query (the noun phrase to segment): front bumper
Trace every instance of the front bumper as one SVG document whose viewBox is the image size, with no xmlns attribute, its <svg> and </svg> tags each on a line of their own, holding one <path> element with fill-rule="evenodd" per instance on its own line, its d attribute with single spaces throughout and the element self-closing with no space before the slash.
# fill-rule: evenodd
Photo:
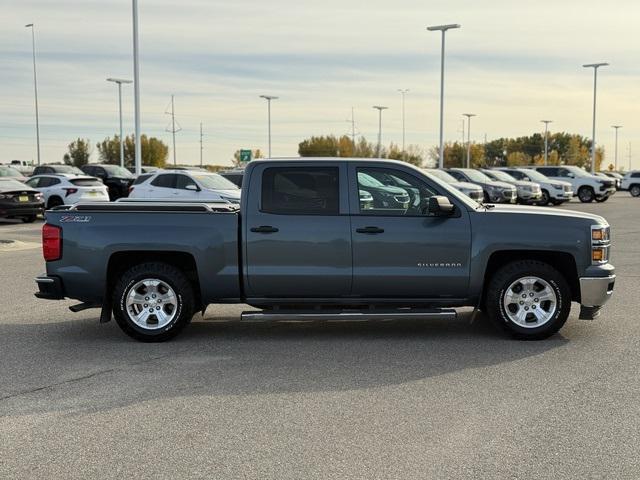
<svg viewBox="0 0 640 480">
<path fill-rule="evenodd" d="M 610 298 L 613 292 L 616 276 L 612 274 L 604 277 L 583 277 L 579 278 L 581 302 L 580 319 L 593 319 L 598 316 L 602 307 Z"/>
<path fill-rule="evenodd" d="M 53 300 L 60 300 L 65 298 L 64 291 L 60 277 L 53 276 L 41 275 L 41 276 L 34 278 L 39 290 L 34 294 L 37 298 Z"/>
<path fill-rule="evenodd" d="M 550 192 L 550 197 L 555 200 L 566 201 L 572 200 L 573 194 L 572 190 L 564 190 L 552 189 Z"/>
<path fill-rule="evenodd" d="M 607 189 L 596 192 L 596 196 L 597 198 L 608 197 L 614 195 L 616 192 L 615 186 Z"/>
</svg>

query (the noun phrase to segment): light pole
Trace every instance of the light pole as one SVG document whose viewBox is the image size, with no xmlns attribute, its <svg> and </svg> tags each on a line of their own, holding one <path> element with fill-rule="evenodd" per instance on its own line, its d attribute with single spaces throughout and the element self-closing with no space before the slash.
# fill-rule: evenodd
<svg viewBox="0 0 640 480">
<path fill-rule="evenodd" d="M 614 125 L 611 127 L 615 129 L 615 147 L 614 152 L 615 150 L 614 157 L 614 163 L 615 171 L 619 170 L 618 169 L 618 129 L 623 127 L 621 126 L 623 125 Z"/>
<path fill-rule="evenodd" d="M 376 155 L 379 159 L 380 157 L 381 152 L 382 134 L 382 111 L 388 109 L 388 107 L 384 106 L 374 106 L 371 108 L 377 109 L 379 113 L 379 124 L 378 135 L 377 150 Z"/>
<path fill-rule="evenodd" d="M 597 79 L 597 74 L 598 68 L 603 66 L 607 66 L 610 64 L 603 62 L 599 63 L 589 64 L 584 64 L 583 67 L 588 68 L 594 68 L 594 78 L 593 101 L 593 121 L 592 126 L 591 167 L 591 173 L 594 173 L 595 169 L 596 147 L 596 138 L 595 134 L 596 130 L 596 101 Z"/>
<path fill-rule="evenodd" d="M 544 165 L 547 166 L 548 162 L 548 124 L 554 122 L 551 120 L 541 120 L 541 122 L 545 124 L 544 143 Z"/>
<path fill-rule="evenodd" d="M 443 168 L 444 158 L 443 128 L 444 104 L 444 73 L 445 51 L 445 34 L 447 30 L 452 29 L 460 28 L 460 24 L 450 24 L 446 25 L 443 25 L 427 27 L 427 30 L 432 31 L 442 31 L 441 52 L 441 73 L 440 96 L 440 121 L 439 144 L 439 168 Z"/>
<path fill-rule="evenodd" d="M 40 149 L 39 126 L 38 92 L 37 89 L 36 56 L 35 53 L 35 28 L 33 23 L 25 25 L 26 28 L 31 28 L 32 32 L 32 44 L 33 66 L 34 85 L 35 103 L 36 127 L 37 158 L 37 163 L 39 166 L 41 162 Z"/>
<path fill-rule="evenodd" d="M 403 158 L 406 158 L 405 139 L 405 96 L 409 91 L 409 89 L 398 89 L 398 91 L 401 95 L 402 121 L 402 152 Z"/>
<path fill-rule="evenodd" d="M 268 110 L 268 155 L 270 159 L 271 157 L 271 101 L 274 100 L 278 99 L 280 97 L 274 96 L 264 95 L 260 95 L 260 98 L 267 100 Z"/>
<path fill-rule="evenodd" d="M 139 67 L 138 20 L 138 11 L 137 0 L 132 0 L 133 32 L 134 82 L 134 96 L 135 150 L 135 159 L 134 157 L 135 171 L 136 175 L 140 175 L 142 173 L 141 168 L 142 163 L 141 146 L 140 121 L 140 102 Z"/>
<path fill-rule="evenodd" d="M 471 159 L 470 161 L 471 155 L 470 133 L 471 118 L 475 116 L 476 116 L 476 114 L 470 113 L 466 113 L 462 116 L 466 116 L 468 120 L 467 131 L 467 158 L 466 167 L 470 169 L 471 163 Z"/>
<path fill-rule="evenodd" d="M 119 132 L 120 154 L 120 166 L 124 168 L 124 154 L 123 131 L 123 126 L 122 103 L 122 84 L 129 84 L 133 82 L 130 80 L 114 78 L 107 78 L 107 81 L 115 83 L 118 85 L 119 109 Z"/>
</svg>

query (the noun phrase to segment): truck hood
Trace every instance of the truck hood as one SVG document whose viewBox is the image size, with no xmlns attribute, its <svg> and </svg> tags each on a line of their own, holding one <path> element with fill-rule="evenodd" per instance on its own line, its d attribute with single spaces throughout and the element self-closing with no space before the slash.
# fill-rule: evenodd
<svg viewBox="0 0 640 480">
<path fill-rule="evenodd" d="M 550 216 L 570 218 L 576 218 L 588 220 L 595 224 L 603 224 L 608 225 L 608 222 L 602 216 L 572 210 L 550 209 L 533 206 L 525 206 L 502 204 L 498 204 L 493 208 L 486 210 L 487 213 L 492 214 L 527 214 L 539 216 Z"/>
<path fill-rule="evenodd" d="M 486 185 L 503 189 L 506 189 L 511 190 L 515 188 L 513 184 L 505 182 L 492 180 L 493 181 L 487 182 L 486 181 Z"/>
</svg>

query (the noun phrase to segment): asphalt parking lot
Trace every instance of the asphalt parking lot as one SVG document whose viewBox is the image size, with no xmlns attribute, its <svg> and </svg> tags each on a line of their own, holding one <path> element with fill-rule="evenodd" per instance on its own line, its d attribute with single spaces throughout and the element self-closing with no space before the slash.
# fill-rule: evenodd
<svg viewBox="0 0 640 480">
<path fill-rule="evenodd" d="M 210 307 L 204 317 L 196 316 L 191 326 L 172 343 L 142 345 L 126 337 L 113 321 L 100 326 L 96 309 L 73 314 L 66 309 L 72 302 L 48 302 L 35 299 L 33 278 L 43 270 L 39 241 L 41 222 L 31 225 L 0 220 L 0 441 L 0 478 L 254 478 L 259 479 L 372 478 L 640 478 L 640 335 L 638 283 L 640 279 L 640 200 L 621 192 L 603 204 L 581 204 L 575 201 L 563 207 L 600 214 L 612 224 L 613 256 L 618 274 L 615 295 L 597 321 L 579 321 L 576 306 L 564 330 L 547 341 L 519 342 L 504 338 L 482 319 L 471 324 L 468 310 L 455 321 L 305 324 L 242 324 L 236 321 L 242 306 Z"/>
</svg>

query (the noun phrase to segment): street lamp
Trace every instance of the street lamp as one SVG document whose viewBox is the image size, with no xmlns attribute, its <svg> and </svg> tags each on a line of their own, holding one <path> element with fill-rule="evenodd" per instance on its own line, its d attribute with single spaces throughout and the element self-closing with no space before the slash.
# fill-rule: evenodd
<svg viewBox="0 0 640 480">
<path fill-rule="evenodd" d="M 596 98 L 597 78 L 597 74 L 598 68 L 603 66 L 607 66 L 610 64 L 603 62 L 599 63 L 589 64 L 584 64 L 583 67 L 588 68 L 594 68 L 594 79 L 593 102 L 593 119 L 592 128 L 591 165 L 591 173 L 594 173 L 595 169 L 596 147 L 596 139 L 595 135 L 596 129 Z"/>
<path fill-rule="evenodd" d="M 443 168 L 444 158 L 443 128 L 444 104 L 444 72 L 445 50 L 445 34 L 448 29 L 456 29 L 462 27 L 458 24 L 446 24 L 448 25 L 443 25 L 427 27 L 427 30 L 432 31 L 442 31 L 441 52 L 441 74 L 440 97 L 440 121 L 439 144 L 439 168 Z"/>
<path fill-rule="evenodd" d="M 122 104 L 122 84 L 129 84 L 133 82 L 130 80 L 114 78 L 107 78 L 106 81 L 116 83 L 118 86 L 119 108 L 119 126 L 120 132 L 119 136 L 120 144 L 120 166 L 124 168 L 124 154 L 123 131 L 123 127 Z"/>
<path fill-rule="evenodd" d="M 140 127 L 140 99 L 139 70 L 138 25 L 138 9 L 137 0 L 132 0 L 133 34 L 133 49 L 134 71 L 134 106 L 135 142 L 135 156 L 134 160 L 135 166 L 135 171 L 136 175 L 140 175 L 142 172 L 141 138 Z"/>
<path fill-rule="evenodd" d="M 614 125 L 611 127 L 615 129 L 615 146 L 614 161 L 615 171 L 619 170 L 618 169 L 618 129 L 623 127 L 621 126 L 623 125 Z"/>
<path fill-rule="evenodd" d="M 379 159 L 380 157 L 381 152 L 382 132 L 382 111 L 388 109 L 388 107 L 384 106 L 374 106 L 371 108 L 377 109 L 379 113 L 379 125 L 378 136 L 377 151 L 376 155 Z"/>
<path fill-rule="evenodd" d="M 278 99 L 280 97 L 274 96 L 264 95 L 260 95 L 260 98 L 267 100 L 268 110 L 268 155 L 270 159 L 271 157 L 271 101 L 274 100 Z"/>
<path fill-rule="evenodd" d="M 551 120 L 541 120 L 541 122 L 545 124 L 544 145 L 544 165 L 547 166 L 548 162 L 548 124 L 554 122 Z"/>
<path fill-rule="evenodd" d="M 403 158 L 407 157 L 406 156 L 405 151 L 405 96 L 409 91 L 409 89 L 398 89 L 398 91 L 401 95 L 402 101 L 402 107 L 401 105 L 402 111 L 402 150 Z"/>
<path fill-rule="evenodd" d="M 41 162 L 40 149 L 39 126 L 38 92 L 37 89 L 36 56 L 35 55 L 35 28 L 33 23 L 25 25 L 25 28 L 31 28 L 32 32 L 32 44 L 33 66 L 34 85 L 35 103 L 36 127 L 37 156 L 37 163 L 39 166 Z"/>
<path fill-rule="evenodd" d="M 470 168 L 471 164 L 470 158 L 471 156 L 470 134 L 470 130 L 471 120 L 472 117 L 476 116 L 476 114 L 470 113 L 466 113 L 462 116 L 466 116 L 468 120 L 467 133 L 468 137 L 467 138 L 467 160 L 466 164 L 467 168 Z"/>
</svg>

